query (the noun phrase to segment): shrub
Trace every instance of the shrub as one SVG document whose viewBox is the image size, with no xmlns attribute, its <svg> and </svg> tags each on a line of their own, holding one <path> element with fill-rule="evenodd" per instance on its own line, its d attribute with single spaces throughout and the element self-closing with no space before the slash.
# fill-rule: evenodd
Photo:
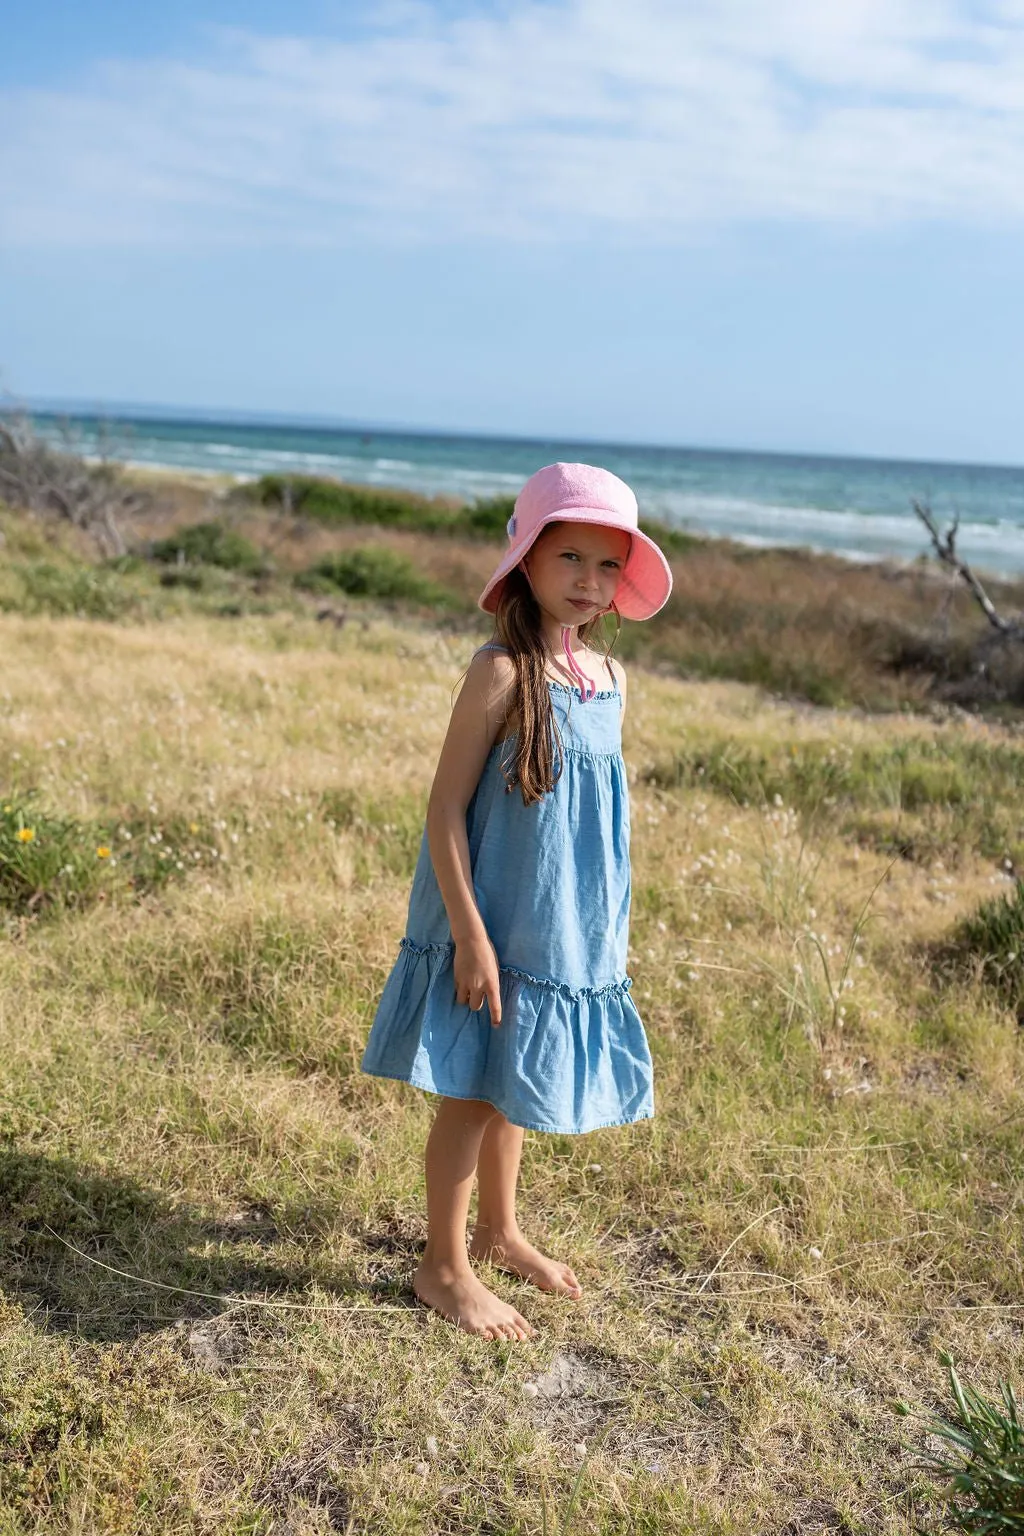
<svg viewBox="0 0 1024 1536">
<path fill-rule="evenodd" d="M 651 520 L 640 518 L 640 529 L 654 540 L 668 557 L 684 555 L 699 547 L 706 541 L 681 529 L 674 528 L 658 520 Z"/>
<path fill-rule="evenodd" d="M 138 594 L 125 585 L 118 572 L 101 567 L 62 565 L 44 561 L 13 562 L 7 569 L 7 578 L 0 593 L 0 610 L 24 614 L 29 616 L 78 617 L 110 621 L 120 619 L 137 609 L 139 602 Z"/>
<path fill-rule="evenodd" d="M 409 559 L 387 548 L 370 545 L 333 553 L 322 559 L 296 579 L 299 585 L 313 591 L 336 590 L 352 595 L 390 599 L 403 599 L 430 605 L 448 605 L 451 601 L 451 595 L 419 575 Z"/>
<path fill-rule="evenodd" d="M 291 511 L 327 524 L 361 523 L 426 531 L 447 530 L 458 520 L 458 514 L 454 509 L 411 493 L 373 487 L 355 486 L 329 480 L 301 476 L 291 477 L 267 475 L 243 492 L 263 505 Z"/>
<path fill-rule="evenodd" d="M 267 570 L 267 563 L 261 553 L 249 540 L 232 528 L 218 521 L 213 521 L 188 526 L 155 543 L 151 551 L 152 557 L 159 562 L 167 564 L 209 565 L 251 576 L 264 575 Z"/>
<path fill-rule="evenodd" d="M 460 515 L 461 531 L 478 536 L 499 539 L 506 537 L 507 525 L 514 508 L 515 498 L 511 496 L 498 496 L 479 500 L 461 510 Z"/>
</svg>

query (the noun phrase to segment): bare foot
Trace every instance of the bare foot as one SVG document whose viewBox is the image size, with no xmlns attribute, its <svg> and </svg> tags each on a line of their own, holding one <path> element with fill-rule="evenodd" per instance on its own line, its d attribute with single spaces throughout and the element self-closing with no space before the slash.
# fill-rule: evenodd
<svg viewBox="0 0 1024 1536">
<path fill-rule="evenodd" d="M 489 1261 L 494 1266 L 512 1273 L 534 1284 L 540 1289 L 571 1297 L 575 1299 L 582 1295 L 582 1288 L 571 1267 L 547 1257 L 525 1239 L 521 1233 L 497 1234 L 478 1228 L 473 1234 L 469 1247 L 472 1256 Z"/>
<path fill-rule="evenodd" d="M 431 1263 L 423 1260 L 413 1278 L 413 1290 L 421 1301 L 469 1333 L 491 1339 L 505 1338 L 522 1340 L 534 1337 L 536 1331 L 517 1310 L 501 1301 L 469 1269 Z"/>
</svg>

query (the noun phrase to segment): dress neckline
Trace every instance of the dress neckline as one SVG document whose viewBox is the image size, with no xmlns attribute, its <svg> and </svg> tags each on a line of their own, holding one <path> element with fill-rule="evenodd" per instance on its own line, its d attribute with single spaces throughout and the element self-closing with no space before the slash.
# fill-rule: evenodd
<svg viewBox="0 0 1024 1536">
<path fill-rule="evenodd" d="M 572 695 L 583 702 L 582 690 L 577 686 L 564 683 L 551 679 L 546 679 L 549 687 L 558 691 Z M 613 689 L 596 690 L 586 702 L 591 703 L 604 700 L 621 698 L 620 691 L 617 686 Z"/>
<path fill-rule="evenodd" d="M 577 696 L 581 701 L 585 702 L 582 689 L 577 685 L 546 677 L 545 679 L 549 687 Z M 596 690 L 590 697 L 590 703 L 599 700 L 613 698 L 621 699 L 621 691 L 616 680 L 614 687 L 610 689 Z M 494 642 L 489 642 L 478 648 L 482 650 L 497 650 L 507 654 L 506 648 Z M 614 673 L 608 662 L 603 658 L 599 658 L 599 668 L 607 667 L 614 681 Z"/>
</svg>

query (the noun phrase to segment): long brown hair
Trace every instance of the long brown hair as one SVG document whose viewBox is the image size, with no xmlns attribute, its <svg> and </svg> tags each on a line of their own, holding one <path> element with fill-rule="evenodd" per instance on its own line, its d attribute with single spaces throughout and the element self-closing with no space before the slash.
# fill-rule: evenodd
<svg viewBox="0 0 1024 1536">
<path fill-rule="evenodd" d="M 547 652 L 542 635 L 540 610 L 524 572 L 518 565 L 505 578 L 495 613 L 495 637 L 512 659 L 515 677 L 507 711 L 517 719 L 517 734 L 508 740 L 509 753 L 502 764 L 508 790 L 519 787 L 525 806 L 538 801 L 554 789 L 564 763 L 561 738 L 553 713 L 547 675 Z M 602 615 L 597 615 L 578 627 L 579 638 L 588 646 L 592 639 L 605 640 L 603 660 L 607 663 L 621 628 L 621 617 L 613 604 L 615 627 L 609 640 Z"/>
</svg>

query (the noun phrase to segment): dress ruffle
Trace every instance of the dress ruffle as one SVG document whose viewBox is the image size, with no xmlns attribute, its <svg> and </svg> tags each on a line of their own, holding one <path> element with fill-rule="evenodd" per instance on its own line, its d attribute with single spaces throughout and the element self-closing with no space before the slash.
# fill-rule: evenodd
<svg viewBox="0 0 1024 1536">
<path fill-rule="evenodd" d="M 494 1105 L 511 1123 L 534 1130 L 575 1135 L 609 1125 L 631 1123 L 653 1116 L 650 1054 L 641 1020 L 629 994 L 629 977 L 605 985 L 573 989 L 553 980 L 503 965 L 498 971 L 504 1023 L 493 1029 L 487 1003 L 477 1012 L 455 1002 L 454 944 L 419 944 L 406 937 L 386 984 L 362 1064 L 364 1072 L 407 1082 L 445 1097 L 483 1100 Z"/>
</svg>

